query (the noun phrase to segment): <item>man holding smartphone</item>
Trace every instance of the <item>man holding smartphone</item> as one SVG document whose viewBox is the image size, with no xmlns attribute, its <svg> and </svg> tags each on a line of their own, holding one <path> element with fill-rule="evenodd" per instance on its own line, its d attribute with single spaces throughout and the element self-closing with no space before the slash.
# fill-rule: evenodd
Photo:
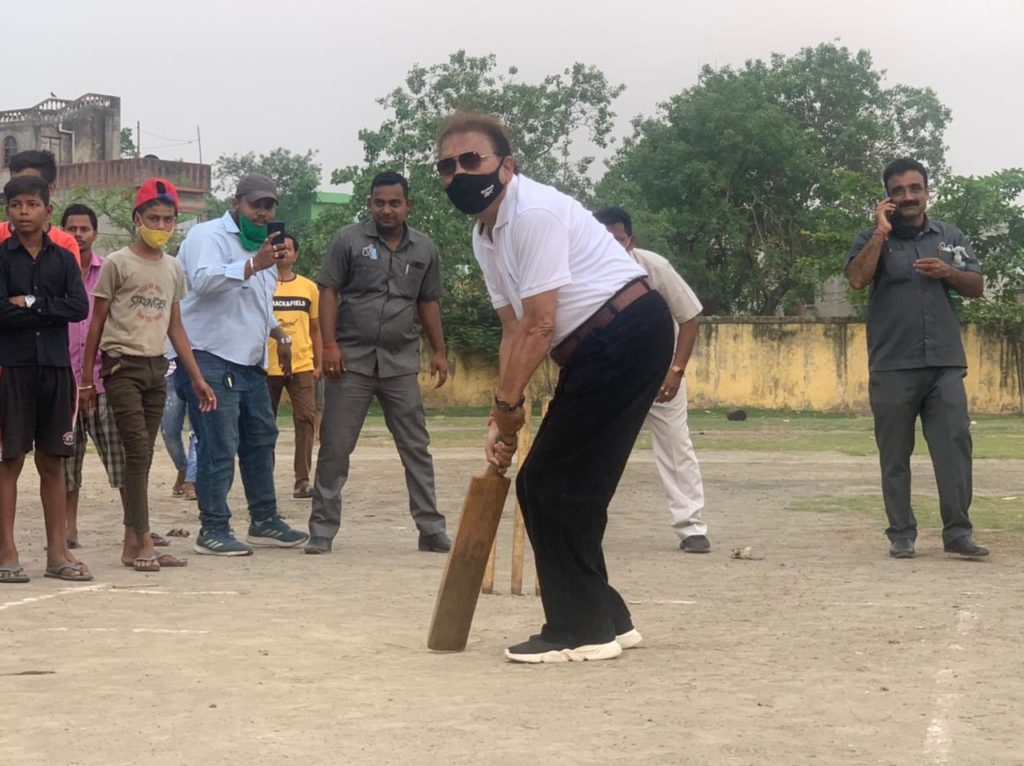
<svg viewBox="0 0 1024 766">
<path fill-rule="evenodd" d="M 870 285 L 867 313 L 867 335 L 869 355 L 869 392 L 881 467 L 883 496 L 889 524 L 890 557 L 914 558 L 917 527 L 911 504 L 910 457 L 913 451 L 916 419 L 920 416 L 937 481 L 945 551 L 971 557 L 986 556 L 989 551 L 974 541 L 968 513 L 972 495 L 972 446 L 965 388 L 966 362 L 960 332 L 960 323 L 949 292 L 954 289 L 965 298 L 982 297 L 985 288 L 980 266 L 962 232 L 948 224 L 930 219 L 926 214 L 929 196 L 927 168 L 909 157 L 892 161 L 882 173 L 887 197 L 876 205 L 875 226 L 860 232 L 847 256 L 845 274 L 851 287 L 858 290 Z"/>
<path fill-rule="evenodd" d="M 218 409 L 204 413 L 180 366 L 176 372 L 178 393 L 188 400 L 190 420 L 198 436 L 196 489 L 202 528 L 194 546 L 197 553 L 224 556 L 251 555 L 253 546 L 296 547 L 307 541 L 308 535 L 289 526 L 278 513 L 274 480 L 274 450 L 278 433 L 265 373 L 266 344 L 268 335 L 276 341 L 279 365 L 286 375 L 291 369 L 291 340 L 273 316 L 273 298 L 277 283 L 277 263 L 285 257 L 286 246 L 279 232 L 272 240 L 267 229 L 277 207 L 277 186 L 267 176 L 255 174 L 240 178 L 230 209 L 222 218 L 195 225 L 182 243 L 178 258 L 185 272 L 189 294 L 181 303 L 181 313 L 200 371 L 217 396 Z M 231 512 L 226 501 L 233 481 L 236 454 L 251 519 L 246 542 L 237 540 L 230 527 Z"/>
</svg>

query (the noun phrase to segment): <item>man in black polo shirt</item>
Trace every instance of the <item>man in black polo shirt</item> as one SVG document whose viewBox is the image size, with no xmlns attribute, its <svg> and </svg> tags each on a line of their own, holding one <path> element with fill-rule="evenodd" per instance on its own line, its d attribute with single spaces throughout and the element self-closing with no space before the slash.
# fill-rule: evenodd
<svg viewBox="0 0 1024 766">
<path fill-rule="evenodd" d="M 326 379 L 324 408 L 309 525 L 311 539 L 304 552 L 311 554 L 328 553 L 340 525 L 342 506 L 341 493 L 348 477 L 349 461 L 373 397 L 378 398 L 404 467 L 411 514 L 419 532 L 418 549 L 430 552 L 446 552 L 450 547 L 444 516 L 437 511 L 433 465 L 417 376 L 420 366 L 418 319 L 434 353 L 429 366 L 439 388 L 448 378 L 439 302 L 443 291 L 438 254 L 430 237 L 404 223 L 412 205 L 406 178 L 395 172 L 382 172 L 372 180 L 368 204 L 372 219 L 342 228 L 332 238 L 316 281 L 320 287 L 319 319 L 323 344 L 323 373 Z"/>
<path fill-rule="evenodd" d="M 959 320 L 949 293 L 953 289 L 966 298 L 982 297 L 985 288 L 980 267 L 964 234 L 954 227 L 927 217 L 928 192 L 927 168 L 911 158 L 904 158 L 891 162 L 882 174 L 888 197 L 877 204 L 875 226 L 859 233 L 847 257 L 846 276 L 854 290 L 871 285 L 867 313 L 869 360 L 869 393 L 881 466 L 883 496 L 889 523 L 890 555 L 895 558 L 914 558 L 917 529 L 911 506 L 910 458 L 914 445 L 916 419 L 920 415 L 937 481 L 945 551 L 971 557 L 988 555 L 988 551 L 974 540 L 968 513 L 972 495 L 972 447 L 965 389 L 966 361 L 961 338 Z"/>
<path fill-rule="evenodd" d="M 19 175 L 6 184 L 4 192 L 12 236 L 0 245 L 0 584 L 27 582 L 14 540 L 14 527 L 17 484 L 26 454 L 34 449 L 47 537 L 46 576 L 76 581 L 93 579 L 86 566 L 73 557 L 67 547 L 65 492 L 62 458 L 74 453 L 73 421 L 77 390 L 71 368 L 68 346 L 68 323 L 86 319 L 89 307 L 78 264 L 73 254 L 55 245 L 44 230 L 52 210 L 47 182 L 37 177 Z"/>
</svg>

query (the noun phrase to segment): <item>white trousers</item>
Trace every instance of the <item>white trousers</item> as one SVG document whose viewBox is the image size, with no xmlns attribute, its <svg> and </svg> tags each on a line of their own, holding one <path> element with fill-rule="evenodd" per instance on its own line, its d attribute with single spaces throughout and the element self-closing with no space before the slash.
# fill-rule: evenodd
<svg viewBox="0 0 1024 766">
<path fill-rule="evenodd" d="M 664 489 L 669 501 L 669 506 L 673 519 L 673 529 L 681 539 L 696 535 L 706 535 L 707 528 L 702 518 L 704 495 L 702 476 L 687 424 L 687 394 L 685 376 L 675 397 L 669 402 L 653 404 L 645 422 L 650 429 L 655 460 Z"/>
</svg>

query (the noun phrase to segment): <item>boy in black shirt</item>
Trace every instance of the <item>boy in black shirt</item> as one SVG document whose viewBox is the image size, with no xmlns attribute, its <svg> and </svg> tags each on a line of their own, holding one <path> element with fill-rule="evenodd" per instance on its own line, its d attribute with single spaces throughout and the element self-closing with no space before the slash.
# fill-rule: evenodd
<svg viewBox="0 0 1024 766">
<path fill-rule="evenodd" d="M 88 301 L 74 254 L 54 244 L 45 231 L 51 212 L 48 184 L 41 178 L 19 175 L 6 184 L 4 192 L 12 236 L 0 245 L 0 584 L 27 582 L 14 542 L 14 526 L 18 479 L 27 453 L 34 449 L 47 536 L 46 576 L 75 581 L 93 579 L 86 566 L 73 557 L 67 547 L 62 458 L 74 453 L 73 423 L 77 393 L 68 350 L 68 322 L 83 320 L 88 314 Z"/>
</svg>

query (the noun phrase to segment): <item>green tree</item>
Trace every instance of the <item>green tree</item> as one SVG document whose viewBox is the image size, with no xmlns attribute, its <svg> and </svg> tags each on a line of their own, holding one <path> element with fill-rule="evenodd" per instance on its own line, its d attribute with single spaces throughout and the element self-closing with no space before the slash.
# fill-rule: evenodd
<svg viewBox="0 0 1024 766">
<path fill-rule="evenodd" d="M 843 254 L 857 229 L 867 226 L 874 201 L 881 197 L 880 171 L 891 157 L 913 155 L 928 165 L 937 179 L 945 173 L 943 132 L 951 114 L 929 88 L 883 87 L 884 72 L 875 69 L 869 53 L 823 43 L 790 57 L 774 54 L 768 62 L 753 59 L 739 69 L 703 67 L 696 85 L 671 98 L 654 118 L 634 120 L 634 132 L 616 155 L 598 189 L 602 204 L 620 204 L 635 213 L 638 239 L 669 257 L 696 289 L 710 314 L 772 314 L 798 303 L 812 301 L 826 277 L 839 272 Z"/>
<path fill-rule="evenodd" d="M 248 153 L 223 155 L 217 159 L 213 167 L 213 176 L 216 181 L 215 190 L 220 195 L 208 205 L 208 217 L 217 214 L 222 215 L 224 210 L 228 209 L 239 179 L 248 174 L 259 173 L 269 177 L 277 183 L 279 201 L 277 217 L 287 223 L 287 229 L 304 242 L 310 231 L 308 207 L 314 201 L 321 179 L 322 167 L 316 159 L 317 151 L 308 149 L 303 155 L 283 148 L 277 148 L 265 154 Z M 308 274 L 310 265 L 300 258 L 296 269 Z"/>
<path fill-rule="evenodd" d="M 313 230 L 314 253 L 323 254 L 332 233 L 339 227 L 366 217 L 366 197 L 373 174 L 385 170 L 399 171 L 408 178 L 415 204 L 408 223 L 427 232 L 439 246 L 447 291 L 442 308 L 448 344 L 457 350 L 496 353 L 500 331 L 495 314 L 489 307 L 479 270 L 472 256 L 470 219 L 455 211 L 445 195 L 434 170 L 436 136 L 443 120 L 456 109 L 472 109 L 497 115 L 510 126 L 517 161 L 525 174 L 588 201 L 594 187 L 588 173 L 595 159 L 580 148 L 584 145 L 609 146 L 614 116 L 610 106 L 624 86 L 610 84 L 601 70 L 580 63 L 534 83 L 522 82 L 515 67 L 499 70 L 495 56 L 472 57 L 460 50 L 438 65 L 413 67 L 400 85 L 378 101 L 388 114 L 377 130 L 365 129 L 358 133 L 365 153 L 362 163 L 333 171 L 332 183 L 353 185 L 353 196 L 350 204 L 320 217 Z"/>
<path fill-rule="evenodd" d="M 1022 390 L 1022 409 L 1024 409 L 1024 208 L 1021 204 L 1021 196 L 1024 192 L 1024 169 L 1007 169 L 986 176 L 978 177 L 956 176 L 946 179 L 938 189 L 937 199 L 929 214 L 954 224 L 966 234 L 985 274 L 986 290 L 984 298 L 967 301 L 960 307 L 960 318 L 1006 336 L 1010 345 Z"/>
<path fill-rule="evenodd" d="M 126 127 L 121 129 L 120 134 L 120 156 L 123 158 L 132 158 L 136 156 L 137 150 L 132 130 Z"/>
</svg>

